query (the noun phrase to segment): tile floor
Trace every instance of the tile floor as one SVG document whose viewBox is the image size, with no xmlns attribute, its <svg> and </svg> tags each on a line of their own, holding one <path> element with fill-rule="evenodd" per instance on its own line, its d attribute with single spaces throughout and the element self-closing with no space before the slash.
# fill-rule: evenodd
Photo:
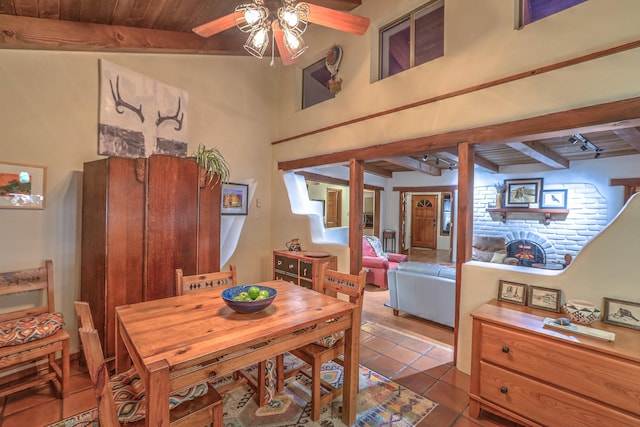
<svg viewBox="0 0 640 427">
<path fill-rule="evenodd" d="M 483 412 L 480 419 L 471 419 L 468 414 L 468 394 L 470 380 L 469 376 L 457 370 L 452 364 L 453 352 L 453 333 L 452 329 L 404 314 L 393 316 L 392 310 L 382 305 L 389 300 L 388 292 L 372 285 L 367 285 L 364 302 L 360 355 L 360 363 L 440 404 L 418 427 L 466 427 L 475 426 L 494 427 L 515 426 L 515 424 Z M 71 394 L 66 400 L 57 399 L 50 385 L 25 391 L 0 399 L 0 427 L 37 427 L 46 425 L 95 407 L 95 396 L 86 370 L 74 361 L 71 373 Z M 422 260 L 429 255 L 436 256 L 438 251 L 431 254 L 422 254 Z"/>
</svg>

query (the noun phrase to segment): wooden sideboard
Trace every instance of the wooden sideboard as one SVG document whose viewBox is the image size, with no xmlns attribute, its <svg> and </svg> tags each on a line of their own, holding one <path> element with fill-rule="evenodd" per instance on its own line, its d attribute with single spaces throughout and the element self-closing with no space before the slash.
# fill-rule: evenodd
<svg viewBox="0 0 640 427">
<path fill-rule="evenodd" d="M 471 313 L 473 320 L 472 364 L 469 414 L 477 419 L 483 409 L 527 426 L 617 425 L 622 426 L 640 425 L 640 331 L 596 322 L 592 326 L 617 334 L 613 343 L 546 327 L 542 324 L 545 317 L 562 317 L 559 313 L 548 312 L 496 301 L 492 301 Z"/>
<path fill-rule="evenodd" d="M 305 255 L 305 252 L 281 251 L 273 251 L 273 278 L 283 280 L 311 289 L 318 290 L 319 277 L 322 264 L 329 263 L 329 269 L 337 270 L 337 257 L 333 255 L 324 256 L 322 257 Z"/>
</svg>

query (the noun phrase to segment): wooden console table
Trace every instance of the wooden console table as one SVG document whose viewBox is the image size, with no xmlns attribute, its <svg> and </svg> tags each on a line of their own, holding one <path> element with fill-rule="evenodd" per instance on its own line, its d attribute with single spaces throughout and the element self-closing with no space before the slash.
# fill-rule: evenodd
<svg viewBox="0 0 640 427">
<path fill-rule="evenodd" d="M 560 317 L 560 314 L 494 301 L 471 312 L 473 320 L 472 364 L 469 413 L 476 419 L 482 409 L 527 426 L 560 425 L 640 425 L 640 350 L 640 331 L 596 322 L 592 326 L 615 333 L 615 342 L 610 342 L 545 327 L 542 321 L 547 317 Z"/>
<path fill-rule="evenodd" d="M 337 256 L 326 253 L 324 257 L 324 253 L 307 251 L 298 252 L 290 251 L 273 251 L 273 280 L 282 280 L 314 290 L 318 290 L 319 277 L 322 264 L 329 263 L 329 269 L 337 270 Z"/>
</svg>

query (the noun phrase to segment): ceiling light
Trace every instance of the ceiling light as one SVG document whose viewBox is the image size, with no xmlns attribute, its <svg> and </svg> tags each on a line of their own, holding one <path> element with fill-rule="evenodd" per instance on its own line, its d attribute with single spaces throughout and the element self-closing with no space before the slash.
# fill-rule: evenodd
<svg viewBox="0 0 640 427">
<path fill-rule="evenodd" d="M 425 154 L 422 160 L 426 162 L 427 162 L 429 158 L 433 158 L 435 161 L 435 166 L 439 166 L 441 162 L 447 165 L 449 170 L 453 170 L 453 169 L 456 165 L 456 163 L 446 159 L 438 157 L 438 156 L 431 154 Z"/>
<path fill-rule="evenodd" d="M 590 149 L 595 152 L 594 158 L 599 158 L 604 150 L 598 147 L 589 140 L 580 134 L 577 133 L 568 138 L 569 143 L 576 144 L 579 140 L 582 144 L 579 149 L 584 152 Z"/>
<path fill-rule="evenodd" d="M 275 19 L 270 19 L 272 15 L 268 8 L 264 6 L 264 0 L 253 0 L 253 3 L 238 5 L 235 9 L 234 17 L 236 26 L 242 31 L 250 34 L 244 45 L 245 49 L 254 56 L 262 58 L 269 43 L 272 23 Z M 283 6 L 277 9 L 277 20 L 283 32 L 283 43 L 291 59 L 298 57 L 308 48 L 301 36 L 306 31 L 310 9 L 308 4 L 304 3 L 295 4 L 295 0 L 283 0 Z M 286 52 L 280 52 L 281 56 Z"/>
</svg>

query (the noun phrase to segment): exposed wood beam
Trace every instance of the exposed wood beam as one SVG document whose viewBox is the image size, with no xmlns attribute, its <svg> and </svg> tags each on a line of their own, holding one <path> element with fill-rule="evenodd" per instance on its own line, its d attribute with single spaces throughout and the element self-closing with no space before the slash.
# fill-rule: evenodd
<svg viewBox="0 0 640 427">
<path fill-rule="evenodd" d="M 399 157 L 389 157 L 381 159 L 387 162 L 415 171 L 420 172 L 434 176 L 441 176 L 441 170 L 438 168 L 427 164 L 427 163 L 419 161 L 409 157 L 397 158 Z"/>
<path fill-rule="evenodd" d="M 479 155 L 476 152 L 475 159 L 475 165 L 483 168 L 492 173 L 499 173 L 499 165 L 496 164 Z M 439 152 L 448 153 L 450 159 L 459 164 L 459 159 L 457 155 L 457 148 L 451 147 L 445 149 Z"/>
<path fill-rule="evenodd" d="M 393 156 L 403 156 L 418 152 L 437 151 L 453 147 L 460 141 L 468 141 L 473 144 L 490 143 L 503 143 L 538 140 L 571 135 L 576 132 L 585 133 L 609 130 L 617 130 L 640 125 L 640 96 L 623 100 L 600 104 L 503 123 L 462 130 L 453 131 L 362 148 L 348 150 L 301 159 L 278 162 L 278 169 L 287 170 L 345 162 L 352 158 L 370 160 Z"/>
<path fill-rule="evenodd" d="M 362 264 L 362 249 L 363 227 L 363 214 L 354 214 L 349 216 L 349 238 L 350 260 L 350 274 L 359 274 Z M 364 177 L 364 171 L 363 162 L 352 159 L 350 162 L 350 185 L 349 189 L 350 193 L 349 202 L 350 212 L 361 213 L 364 211 L 364 193 L 363 189 Z"/>
<path fill-rule="evenodd" d="M 349 180 L 327 176 L 327 175 L 318 174 L 304 171 L 295 171 L 295 174 L 303 176 L 305 179 L 322 183 L 337 185 L 348 187 L 350 186 Z M 368 184 L 364 184 L 364 189 L 375 191 L 384 191 L 383 187 Z"/>
<path fill-rule="evenodd" d="M 393 187 L 393 191 L 418 193 L 417 192 L 427 193 L 434 192 L 453 192 L 457 189 L 457 185 L 452 185 L 448 186 L 426 186 L 404 187 Z"/>
<path fill-rule="evenodd" d="M 0 49 L 25 49 L 79 51 L 106 51 L 111 52 L 166 53 L 232 54 L 233 52 L 225 46 L 224 37 L 203 38 L 191 33 L 136 28 L 132 27 L 63 21 L 48 19 L 15 16 L 0 14 Z"/>
<path fill-rule="evenodd" d="M 623 129 L 615 130 L 614 133 L 635 149 L 640 151 L 640 129 L 633 127 Z"/>
<path fill-rule="evenodd" d="M 610 186 L 640 186 L 640 178 L 619 178 L 615 179 L 611 179 L 610 182 Z"/>
<path fill-rule="evenodd" d="M 569 169 L 569 161 L 565 158 L 553 150 L 536 141 L 531 141 L 529 142 L 514 142 L 506 144 L 510 147 L 546 165 L 555 169 Z"/>
<path fill-rule="evenodd" d="M 390 171 L 369 163 L 370 164 L 366 163 L 364 165 L 364 170 L 369 173 L 380 176 L 384 178 L 392 178 L 394 174 Z"/>
</svg>

